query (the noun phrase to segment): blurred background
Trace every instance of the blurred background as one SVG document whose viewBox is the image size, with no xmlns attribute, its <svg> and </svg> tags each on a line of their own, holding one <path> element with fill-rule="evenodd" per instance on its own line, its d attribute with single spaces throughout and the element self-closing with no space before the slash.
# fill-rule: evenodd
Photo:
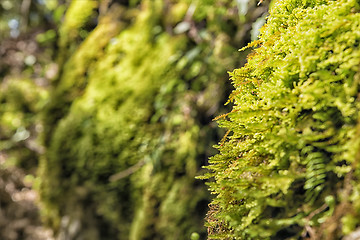
<svg viewBox="0 0 360 240">
<path fill-rule="evenodd" d="M 227 72 L 244 65 L 248 51 L 237 51 L 256 38 L 260 27 L 265 23 L 268 1 L 259 4 L 254 0 L 52 0 L 0 0 L 0 240 L 25 239 L 59 239 L 63 240 L 82 239 L 206 239 L 207 234 L 204 220 L 211 197 L 204 182 L 194 178 L 202 173 L 202 166 L 207 165 L 207 158 L 217 153 L 213 146 L 219 142 L 224 134 L 211 119 L 230 111 L 230 106 L 224 105 L 232 89 Z"/>
</svg>

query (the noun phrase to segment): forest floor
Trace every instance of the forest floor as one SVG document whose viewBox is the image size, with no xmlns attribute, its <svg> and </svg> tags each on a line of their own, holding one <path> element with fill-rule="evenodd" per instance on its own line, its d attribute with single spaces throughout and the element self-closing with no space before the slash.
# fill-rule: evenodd
<svg viewBox="0 0 360 240">
<path fill-rule="evenodd" d="M 0 152 L 0 239 L 5 240 L 53 240 L 53 234 L 51 230 L 45 228 L 42 224 L 37 203 L 38 197 L 36 191 L 33 190 L 31 181 L 26 181 L 25 174 L 23 170 L 16 167 L 5 167 L 5 155 Z"/>
</svg>

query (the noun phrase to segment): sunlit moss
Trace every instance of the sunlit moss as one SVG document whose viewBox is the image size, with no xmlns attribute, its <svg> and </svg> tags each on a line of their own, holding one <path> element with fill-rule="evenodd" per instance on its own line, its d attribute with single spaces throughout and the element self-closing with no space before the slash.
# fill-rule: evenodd
<svg viewBox="0 0 360 240">
<path fill-rule="evenodd" d="M 84 41 L 70 42 L 71 48 L 61 48 L 65 55 L 59 57 L 61 66 L 59 77 L 53 84 L 54 89 L 44 115 L 45 128 L 44 139 L 47 149 L 39 170 L 38 187 L 44 207 L 44 219 L 60 234 L 66 234 L 72 226 L 80 226 L 77 233 L 87 239 L 187 239 L 195 232 L 205 238 L 204 218 L 209 198 L 206 187 L 194 178 L 212 151 L 211 147 L 219 133 L 211 122 L 214 115 L 224 110 L 218 110 L 224 99 L 227 79 L 226 70 L 231 69 L 245 59 L 234 57 L 245 55 L 236 51 L 240 46 L 232 38 L 242 26 L 236 14 L 227 14 L 228 7 L 234 7 L 234 3 L 220 2 L 215 7 L 210 0 L 193 4 L 189 1 L 152 1 L 148 0 L 126 6 L 113 4 L 100 18 L 97 25 L 88 35 Z M 191 28 L 179 32 L 175 30 L 181 22 Z M 211 16 L 204 15 L 204 8 L 213 10 Z M 65 16 L 65 25 L 71 16 L 69 12 Z M 228 23 L 233 23 L 234 28 L 229 30 Z M 176 10 L 177 16 L 170 16 Z M 77 29 L 84 27 L 76 24 Z"/>
<path fill-rule="evenodd" d="M 210 173 L 204 176 L 215 180 L 209 183 L 212 193 L 217 196 L 213 201 L 207 219 L 211 238 L 230 239 L 292 239 L 305 238 L 320 239 L 341 238 L 360 226 L 359 218 L 358 197 L 355 193 L 358 186 L 356 182 L 359 172 L 358 162 L 359 154 L 359 68 L 360 56 L 359 45 L 360 9 L 359 2 L 354 0 L 332 1 L 308 1 L 288 0 L 274 2 L 266 25 L 261 29 L 260 40 L 251 44 L 258 46 L 248 58 L 248 62 L 245 66 L 230 73 L 235 89 L 229 98 L 234 104 L 232 112 L 219 119 L 220 125 L 230 131 L 218 147 L 220 153 L 211 158 Z"/>
</svg>

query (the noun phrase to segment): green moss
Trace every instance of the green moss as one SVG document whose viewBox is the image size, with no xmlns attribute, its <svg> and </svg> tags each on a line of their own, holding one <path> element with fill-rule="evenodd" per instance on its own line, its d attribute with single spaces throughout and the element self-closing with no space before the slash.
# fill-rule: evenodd
<svg viewBox="0 0 360 240">
<path fill-rule="evenodd" d="M 360 52 L 358 48 L 360 39 L 359 30 L 359 3 L 353 0 L 335 1 L 301 1 L 290 0 L 275 2 L 268 18 L 266 26 L 261 29 L 260 39 L 251 45 L 259 45 L 248 58 L 248 62 L 245 66 L 230 73 L 235 89 L 230 98 L 234 105 L 233 110 L 219 120 L 220 126 L 229 130 L 229 134 L 225 137 L 218 147 L 220 153 L 211 158 L 210 172 L 204 176 L 215 180 L 208 185 L 216 197 L 208 214 L 208 227 L 212 238 L 259 239 L 290 239 L 310 237 L 316 239 L 341 238 L 345 234 L 359 226 L 360 222 L 354 220 L 359 213 L 356 207 L 357 197 L 353 197 L 358 184 L 351 180 L 358 178 L 359 127 L 359 72 Z M 334 199 L 335 204 L 331 204 L 326 199 Z M 340 219 L 345 226 L 339 225 Z"/>
<path fill-rule="evenodd" d="M 232 69 L 239 60 L 235 56 L 238 45 L 231 40 L 241 26 L 237 15 L 222 15 L 227 8 L 234 7 L 234 3 L 216 5 L 223 11 L 214 11 L 211 1 L 192 4 L 188 1 L 141 1 L 139 5 L 121 6 L 114 4 L 100 17 L 98 25 L 91 31 L 84 41 L 71 42 L 72 49 L 61 48 L 66 53 L 59 57 L 60 75 L 54 83 L 50 101 L 43 116 L 45 122 L 44 141 L 47 148 L 39 169 L 38 188 L 44 208 L 44 219 L 62 236 L 70 236 L 69 230 L 76 228 L 76 234 L 87 239 L 188 239 L 195 231 L 203 238 L 207 234 L 203 224 L 209 197 L 206 187 L 194 178 L 211 152 L 211 147 L 219 133 L 211 122 L 214 114 L 221 113 L 220 106 L 224 102 L 227 78 L 225 69 Z M 180 23 L 191 24 L 192 30 L 175 31 Z M 212 9 L 213 13 L 209 16 L 204 15 L 199 6 Z M 64 25 L 70 21 L 72 6 L 66 15 Z M 80 25 L 85 26 L 89 23 L 83 20 L 75 28 L 76 32 Z M 227 24 L 240 25 L 230 31 Z M 193 7 L 200 10 L 191 13 Z M 176 16 L 169 16 L 173 12 L 178 12 Z"/>
<path fill-rule="evenodd" d="M 85 0 L 81 1 L 78 1 L 74 3 L 69 5 L 69 7 L 66 12 L 64 20 L 59 30 L 60 38 L 59 46 L 62 48 L 67 47 L 72 43 L 70 42 L 77 40 L 80 34 L 80 32 L 86 25 L 89 21 L 89 18 L 94 17 L 96 8 L 97 8 L 99 3 L 97 1 L 89 0 Z"/>
<path fill-rule="evenodd" d="M 18 167 L 22 167 L 29 171 L 33 171 L 38 162 L 37 159 L 37 154 L 42 153 L 42 148 L 35 139 L 41 130 L 40 120 L 38 114 L 44 106 L 48 98 L 48 95 L 45 89 L 37 85 L 31 80 L 27 78 L 17 78 L 8 76 L 1 84 L 0 89 L 0 129 L 1 133 L 0 150 L 10 159 L 5 163 L 8 165 L 17 165 Z"/>
</svg>

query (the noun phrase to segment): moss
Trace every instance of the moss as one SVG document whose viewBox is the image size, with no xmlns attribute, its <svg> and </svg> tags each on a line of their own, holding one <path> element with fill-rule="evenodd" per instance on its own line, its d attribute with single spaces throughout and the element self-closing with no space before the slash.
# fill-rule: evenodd
<svg viewBox="0 0 360 240">
<path fill-rule="evenodd" d="M 47 149 L 39 169 L 38 188 L 44 208 L 44 219 L 63 237 L 81 236 L 86 239 L 185 239 L 195 232 L 204 237 L 206 233 L 203 222 L 209 197 L 205 187 L 194 178 L 212 151 L 210 147 L 218 135 L 218 131 L 211 122 L 214 114 L 223 111 L 219 109 L 224 96 L 227 77 L 224 69 L 232 69 L 238 61 L 234 56 L 238 47 L 231 39 L 242 26 L 236 14 L 223 16 L 225 9 L 235 5 L 222 3 L 218 7 L 223 10 L 206 17 L 201 10 L 191 13 L 191 7 L 200 8 L 198 4 L 192 4 L 188 1 L 141 1 L 139 5 L 131 4 L 131 8 L 112 4 L 104 15 L 98 17 L 99 22 L 83 41 L 78 40 L 80 36 L 73 36 L 78 42 L 71 42 L 70 51 L 59 57 L 60 71 L 59 77 L 54 83 L 50 101 L 43 116 L 45 123 L 44 139 Z M 229 31 L 223 22 L 224 17 L 229 22 L 240 25 Z M 181 24 L 189 24 L 190 28 L 179 32 L 174 30 Z M 211 1 L 202 3 L 200 7 L 213 8 Z M 74 30 L 87 26 L 88 22 L 81 21 Z M 65 17 L 64 25 L 69 22 L 66 18 L 71 17 L 72 6 Z M 178 12 L 178 16 L 169 16 L 174 11 Z M 120 8 L 121 15 L 116 14 Z"/>
<path fill-rule="evenodd" d="M 229 131 L 218 147 L 220 153 L 211 158 L 210 172 L 204 176 L 215 180 L 209 183 L 211 191 L 218 196 L 213 200 L 211 209 L 208 213 L 208 229 L 211 238 L 260 239 L 296 239 L 300 238 L 323 239 L 339 239 L 360 225 L 359 221 L 354 221 L 358 216 L 356 190 L 358 185 L 354 180 L 358 178 L 359 137 L 359 68 L 360 54 L 358 47 L 360 38 L 359 31 L 359 2 L 354 0 L 334 1 L 304 1 L 289 0 L 274 2 L 266 24 L 261 30 L 260 39 L 248 46 L 256 46 L 246 65 L 230 73 L 235 89 L 228 100 L 234 103 L 233 110 L 228 114 L 220 117 L 218 123 Z M 341 219 L 343 226 L 338 224 Z"/>
<path fill-rule="evenodd" d="M 28 171 L 33 173 L 38 162 L 38 154 L 42 152 L 42 148 L 36 139 L 37 136 L 41 130 L 40 118 L 37 115 L 45 105 L 48 98 L 48 94 L 44 88 L 35 84 L 33 81 L 27 78 L 18 78 L 9 76 L 1 83 L 0 90 L 0 115 L 1 113 L 0 122 L 1 139 L 0 142 L 0 149 L 3 153 L 10 160 L 5 163 L 8 165 L 16 165 L 25 169 Z"/>
</svg>

